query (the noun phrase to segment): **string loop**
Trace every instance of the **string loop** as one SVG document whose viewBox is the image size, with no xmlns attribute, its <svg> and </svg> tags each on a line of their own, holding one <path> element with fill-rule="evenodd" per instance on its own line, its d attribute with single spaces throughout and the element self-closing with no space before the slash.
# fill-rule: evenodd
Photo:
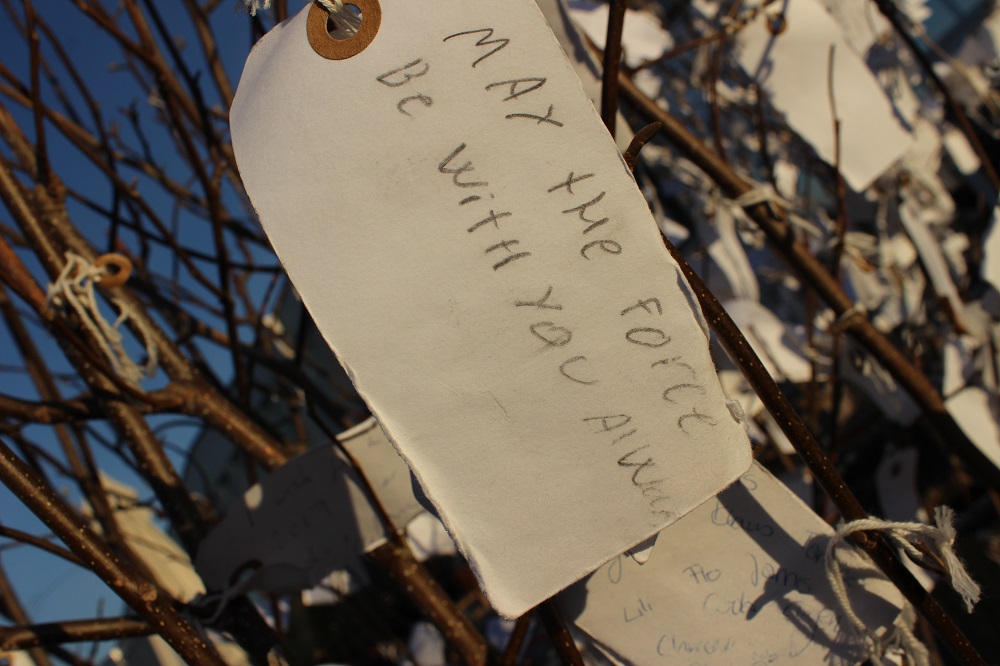
<svg viewBox="0 0 1000 666">
<path fill-rule="evenodd" d="M 127 281 L 132 269 L 132 262 L 125 255 L 115 254 L 104 255 L 91 264 L 85 257 L 67 251 L 65 266 L 55 282 L 50 284 L 47 291 L 47 303 L 50 308 L 69 309 L 76 314 L 81 325 L 89 331 L 116 373 L 126 381 L 137 387 L 143 379 L 156 373 L 158 362 L 158 349 L 151 334 L 124 299 L 114 297 L 110 300 L 118 309 L 119 314 L 114 323 L 109 323 L 100 311 L 94 284 L 100 284 L 107 288 L 119 287 Z M 143 367 L 134 362 L 125 349 L 120 328 L 123 323 L 130 319 L 138 326 L 147 356 L 147 362 Z M 112 271 L 107 270 L 112 266 L 118 270 Z"/>
<path fill-rule="evenodd" d="M 886 638 L 880 638 L 870 631 L 854 610 L 849 599 L 837 553 L 837 545 L 855 532 L 874 531 L 881 533 L 895 546 L 916 559 L 923 554 L 911 541 L 915 538 L 922 539 L 940 556 L 946 567 L 949 583 L 964 601 L 967 611 L 971 612 L 980 597 L 980 587 L 971 577 L 953 550 L 956 533 L 953 525 L 955 514 L 947 505 L 935 508 L 935 526 L 912 522 L 893 522 L 872 517 L 851 521 L 840 526 L 827 546 L 825 558 L 826 573 L 837 601 L 844 615 L 856 633 L 863 641 L 867 655 L 876 663 L 881 663 L 881 657 L 889 647 L 899 646 L 916 666 L 927 666 L 929 659 L 927 650 L 914 635 L 911 628 L 916 616 L 911 606 L 906 604 L 893 626 L 893 630 Z"/>
</svg>

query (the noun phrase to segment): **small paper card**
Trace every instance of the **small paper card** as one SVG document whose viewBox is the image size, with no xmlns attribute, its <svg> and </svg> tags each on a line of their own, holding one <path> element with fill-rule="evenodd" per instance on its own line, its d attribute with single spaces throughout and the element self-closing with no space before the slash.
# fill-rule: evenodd
<svg viewBox="0 0 1000 666">
<path fill-rule="evenodd" d="M 769 472 L 755 463 L 738 483 L 661 533 L 649 560 L 641 567 L 623 555 L 557 597 L 562 612 L 617 660 L 635 664 L 700 664 L 705 666 L 739 664 L 857 664 L 865 658 L 864 650 L 836 603 L 824 569 L 824 552 L 833 531 Z M 844 545 L 837 549 L 853 608 L 874 633 L 895 623 L 902 603 L 901 595 L 867 558 Z"/>
<path fill-rule="evenodd" d="M 790 126 L 812 145 L 820 157 L 831 165 L 835 162 L 835 142 L 830 97 L 831 76 L 837 115 L 841 122 L 841 173 L 853 191 L 863 191 L 912 145 L 912 138 L 896 119 L 890 102 L 867 66 L 850 47 L 842 29 L 818 0 L 796 0 L 773 5 L 781 8 L 782 18 L 770 22 L 766 16 L 760 16 L 737 33 L 737 57 L 741 65 L 763 88 L 774 107 L 784 113 Z"/>
<path fill-rule="evenodd" d="M 224 590 L 245 581 L 247 574 L 254 577 L 245 589 L 284 591 L 313 587 L 332 571 L 350 566 L 362 553 L 386 540 L 385 526 L 354 470 L 335 446 L 324 446 L 300 455 L 250 489 L 200 545 L 195 567 L 210 590 Z M 408 469 L 372 418 L 337 437 L 362 469 L 377 498 L 398 530 L 424 511 L 413 496 Z"/>
<path fill-rule="evenodd" d="M 743 425 L 726 404 L 686 284 L 667 253 L 641 193 L 533 0 L 440 0 L 432 10 L 408 0 L 381 0 L 381 23 L 371 45 L 347 60 L 326 60 L 307 41 L 307 8 L 260 40 L 247 61 L 231 115 L 233 143 L 244 184 L 275 249 L 316 322 L 387 434 L 407 462 L 501 615 L 517 616 L 673 522 L 735 480 L 752 461 Z"/>
</svg>

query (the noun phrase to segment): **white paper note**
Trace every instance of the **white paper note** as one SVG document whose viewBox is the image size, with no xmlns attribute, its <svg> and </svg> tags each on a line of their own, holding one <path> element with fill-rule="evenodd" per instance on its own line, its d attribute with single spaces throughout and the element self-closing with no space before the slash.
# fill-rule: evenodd
<svg viewBox="0 0 1000 666">
<path fill-rule="evenodd" d="M 835 601 L 823 567 L 823 555 L 832 530 L 764 468 L 754 464 L 741 481 L 663 532 L 648 562 L 642 568 L 623 555 L 557 597 L 565 616 L 623 663 L 638 664 L 728 665 L 733 664 L 857 664 L 865 656 Z M 893 624 L 903 600 L 897 591 L 863 555 L 843 547 L 839 560 L 850 573 L 845 579 L 854 608 L 872 632 Z"/>
<path fill-rule="evenodd" d="M 998 421 L 996 404 L 988 392 L 977 386 L 968 386 L 946 399 L 946 406 L 948 411 L 975 445 L 1000 469 L 1000 421 Z"/>
<path fill-rule="evenodd" d="M 673 38 L 665 31 L 657 18 L 651 13 L 627 9 L 623 25 L 622 43 L 625 64 L 630 67 L 637 67 L 645 61 L 655 59 L 674 46 Z M 601 3 L 590 0 L 570 0 L 569 5 L 573 19 L 587 35 L 597 48 L 604 50 L 609 16 L 609 7 L 607 3 Z"/>
<path fill-rule="evenodd" d="M 196 559 L 196 568 L 211 591 L 227 589 L 250 574 L 254 577 L 247 589 L 278 591 L 307 588 L 317 584 L 331 571 L 348 567 L 365 551 L 383 542 L 386 536 L 383 521 L 372 505 L 355 472 L 335 447 L 325 446 L 300 455 L 247 491 L 201 544 Z M 423 512 L 412 493 L 408 469 L 372 418 L 338 437 L 358 462 L 376 495 L 397 529 L 402 529 L 416 516 Z"/>
<path fill-rule="evenodd" d="M 189 602 L 199 594 L 204 593 L 205 589 L 186 552 L 156 524 L 157 516 L 154 510 L 140 501 L 140 496 L 135 488 L 102 474 L 101 484 L 105 491 L 124 539 L 155 577 L 157 583 L 172 597 L 183 603 Z M 85 510 L 89 516 L 93 511 L 85 503 Z"/>
<path fill-rule="evenodd" d="M 823 5 L 842 29 L 844 39 L 851 47 L 857 55 L 863 58 L 867 55 L 869 49 L 883 37 L 891 34 L 892 26 L 881 14 L 876 8 L 870 5 L 870 0 L 820 0 Z"/>
<path fill-rule="evenodd" d="M 982 241 L 984 256 L 980 269 L 980 277 L 991 284 L 994 288 L 1000 291 L 1000 200 L 994 207 L 992 218 Z"/>
<path fill-rule="evenodd" d="M 764 15 L 759 17 L 737 33 L 737 56 L 741 65 L 765 90 L 771 103 L 784 114 L 791 127 L 812 145 L 824 161 L 834 164 L 834 135 L 829 96 L 829 71 L 830 47 L 834 50 L 833 80 L 837 114 L 841 121 L 841 172 L 852 189 L 861 192 L 903 154 L 911 142 L 910 136 L 899 124 L 883 91 L 868 68 L 848 44 L 840 27 L 818 0 L 795 0 L 782 4 L 787 30 L 774 36 L 769 29 Z"/>
<path fill-rule="evenodd" d="M 233 142 L 244 183 L 275 249 L 322 332 L 383 427 L 412 469 L 499 613 L 514 617 L 670 524 L 737 478 L 751 462 L 743 425 L 729 412 L 679 271 L 667 255 L 649 209 L 535 3 L 441 0 L 433 10 L 402 0 L 382 0 L 381 28 L 370 46 L 354 58 L 334 62 L 316 55 L 306 38 L 305 10 L 261 39 L 248 59 L 231 115 Z"/>
<path fill-rule="evenodd" d="M 409 468 L 391 445 L 385 434 L 374 418 L 370 417 L 362 423 L 338 435 L 337 438 L 352 456 L 362 471 L 382 505 L 386 510 L 397 529 L 402 530 L 413 519 L 424 510 L 414 495 Z"/>
</svg>

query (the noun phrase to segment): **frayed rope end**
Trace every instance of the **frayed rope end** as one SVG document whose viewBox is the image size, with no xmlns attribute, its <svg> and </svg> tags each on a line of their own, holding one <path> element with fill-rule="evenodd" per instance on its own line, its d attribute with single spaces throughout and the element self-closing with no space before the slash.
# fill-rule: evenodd
<svg viewBox="0 0 1000 666">
<path fill-rule="evenodd" d="M 947 568 L 952 588 L 961 596 L 966 608 L 967 612 L 971 613 L 981 597 L 981 588 L 971 577 L 953 550 L 953 546 L 956 535 L 954 527 L 955 512 L 949 507 L 945 506 L 935 507 L 935 523 L 938 529 L 937 534 L 933 535 L 934 541 Z"/>
</svg>

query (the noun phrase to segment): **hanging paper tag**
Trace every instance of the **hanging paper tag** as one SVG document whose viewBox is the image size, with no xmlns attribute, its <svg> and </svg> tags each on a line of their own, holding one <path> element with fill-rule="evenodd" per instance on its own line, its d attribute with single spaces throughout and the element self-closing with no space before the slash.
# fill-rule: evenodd
<svg viewBox="0 0 1000 666">
<path fill-rule="evenodd" d="M 351 566 L 361 554 L 386 541 L 385 525 L 356 473 L 335 446 L 323 446 L 300 455 L 250 489 L 227 512 L 225 517 L 200 545 L 195 566 L 207 586 L 213 590 L 229 589 L 248 573 L 257 572 L 248 589 L 284 591 L 314 587 L 330 572 Z M 397 530 L 424 511 L 412 494 L 408 468 L 398 456 L 372 418 L 337 437 L 357 463 Z"/>
<path fill-rule="evenodd" d="M 726 405 L 689 294 L 637 187 L 533 0 L 498 3 L 441 0 L 433 9 L 405 0 L 381 0 L 381 25 L 370 46 L 348 60 L 328 60 L 315 53 L 306 37 L 307 10 L 270 32 L 250 54 L 231 113 L 233 143 L 244 184 L 275 249 L 322 332 L 383 427 L 411 468 L 499 612 L 514 617 L 670 524 L 736 479 L 752 461 L 743 426 Z"/>
<path fill-rule="evenodd" d="M 585 581 L 559 595 L 558 602 L 563 614 L 619 660 L 632 664 L 829 664 L 852 666 L 865 659 L 863 644 L 844 617 L 825 573 L 824 554 L 833 530 L 764 468 L 754 464 L 738 483 L 661 534 L 648 562 L 640 567 L 625 556 L 614 559 Z M 864 555 L 844 547 L 837 554 L 847 574 L 845 581 L 852 605 L 872 632 L 883 637 L 892 630 L 903 602 L 901 595 Z"/>
<path fill-rule="evenodd" d="M 781 9 L 779 19 L 760 16 L 738 32 L 736 56 L 745 70 L 764 89 L 771 104 L 785 115 L 790 126 L 813 146 L 821 158 L 831 165 L 835 163 L 835 140 L 829 88 L 832 84 L 837 115 L 840 121 L 841 173 L 853 191 L 862 192 L 912 145 L 912 137 L 899 123 L 884 92 L 863 60 L 852 50 L 842 29 L 818 0 L 798 0 L 771 6 Z"/>
</svg>

